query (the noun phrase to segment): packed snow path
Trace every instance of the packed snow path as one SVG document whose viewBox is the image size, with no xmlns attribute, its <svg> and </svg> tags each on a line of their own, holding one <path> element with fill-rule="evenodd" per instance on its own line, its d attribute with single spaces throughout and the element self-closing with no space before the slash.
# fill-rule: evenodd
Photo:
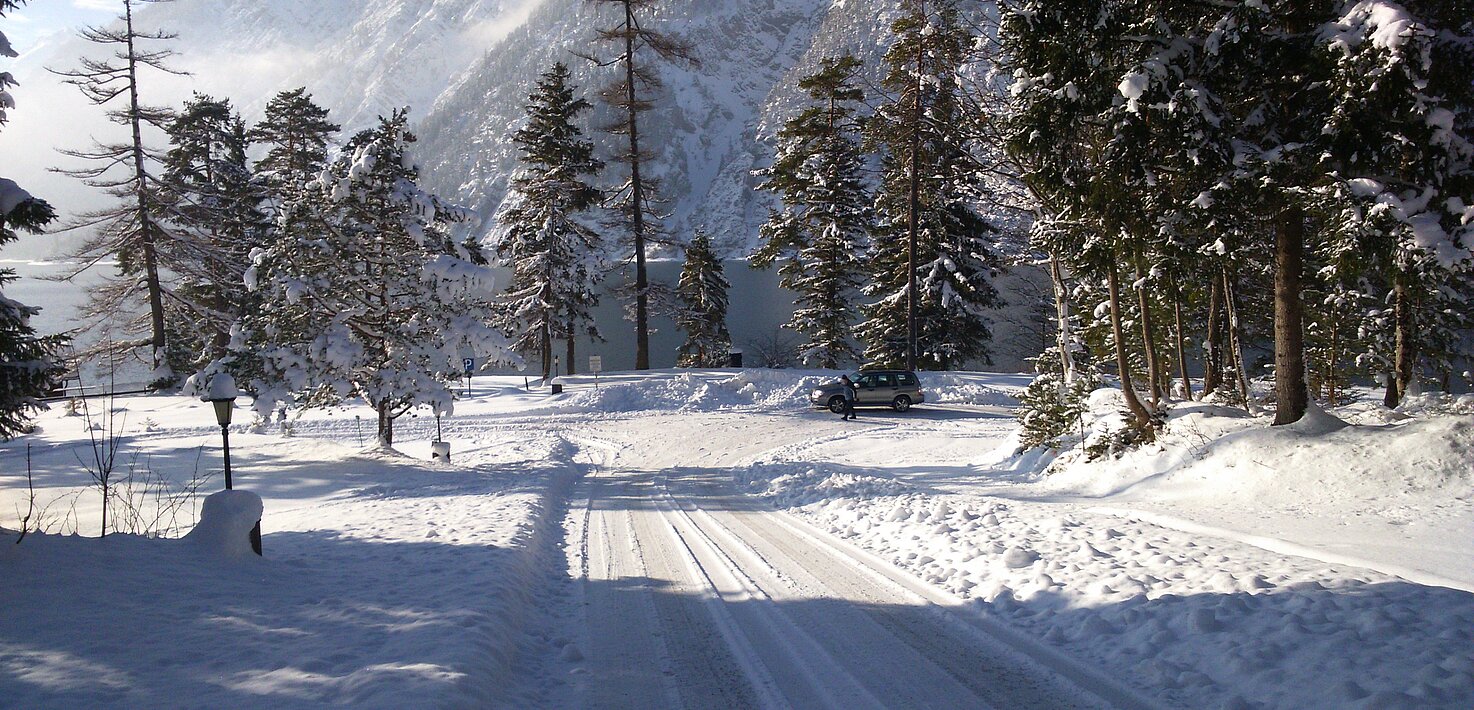
<svg viewBox="0 0 1474 710">
<path fill-rule="evenodd" d="M 993 625 L 881 560 L 733 489 L 729 469 L 749 461 L 753 455 L 857 425 L 825 422 L 817 432 L 813 420 L 728 413 L 714 416 L 664 416 L 656 427 L 645 416 L 631 422 L 607 422 L 579 444 L 593 457 L 594 470 L 582 481 L 570 513 L 569 555 L 581 587 L 586 673 L 580 694 L 588 707 L 1051 707 L 1134 706 L 1141 702 L 1062 657 Z M 720 446 L 704 446 L 716 428 L 730 429 Z M 1100 695 L 1089 694 L 1063 676 L 1067 675 Z"/>
</svg>

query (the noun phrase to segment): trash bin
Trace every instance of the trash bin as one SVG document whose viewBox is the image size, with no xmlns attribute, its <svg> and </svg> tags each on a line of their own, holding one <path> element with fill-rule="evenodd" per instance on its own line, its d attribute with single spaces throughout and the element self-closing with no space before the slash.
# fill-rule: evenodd
<svg viewBox="0 0 1474 710">
<path fill-rule="evenodd" d="M 728 367 L 735 368 L 743 368 L 743 354 L 741 350 L 737 349 L 729 350 L 729 358 Z"/>
<path fill-rule="evenodd" d="M 435 441 L 431 445 L 432 460 L 436 460 L 440 461 L 449 462 L 450 458 L 450 446 L 449 442 L 441 441 Z"/>
<path fill-rule="evenodd" d="M 556 395 L 563 393 L 563 384 L 555 382 L 551 384 L 551 393 Z"/>
</svg>

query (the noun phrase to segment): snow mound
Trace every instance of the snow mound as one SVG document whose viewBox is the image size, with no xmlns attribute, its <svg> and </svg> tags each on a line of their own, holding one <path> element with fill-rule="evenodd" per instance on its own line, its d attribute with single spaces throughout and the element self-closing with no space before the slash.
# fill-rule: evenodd
<svg viewBox="0 0 1474 710">
<path fill-rule="evenodd" d="M 671 411 L 712 411 L 728 409 L 786 409 L 807 405 L 806 393 L 825 378 L 811 375 L 799 375 L 778 370 L 751 369 L 731 374 L 683 373 L 668 377 L 652 377 L 638 381 L 613 383 L 578 392 L 568 398 L 565 406 L 581 411 L 623 412 L 656 410 Z"/>
<path fill-rule="evenodd" d="M 239 557 L 255 556 L 250 544 L 250 532 L 261 519 L 264 508 L 262 499 L 254 493 L 241 490 L 224 490 L 206 497 L 202 506 L 200 521 L 184 539 L 191 541 L 208 551 L 225 556 Z"/>
<path fill-rule="evenodd" d="M 1018 404 L 1017 398 L 1013 392 L 993 385 L 977 382 L 975 378 L 951 373 L 921 373 L 922 387 L 929 402 L 990 406 L 1001 406 L 1012 407 Z"/>
<path fill-rule="evenodd" d="M 736 472 L 736 481 L 750 493 L 767 500 L 780 507 L 800 507 L 808 504 L 839 499 L 866 500 L 901 495 L 909 490 L 906 485 L 894 479 L 843 471 L 831 471 L 821 467 L 800 467 L 780 464 L 776 465 L 754 465 Z"/>
<path fill-rule="evenodd" d="M 1288 425 L 1290 429 L 1306 435 L 1323 435 L 1346 428 L 1349 424 L 1341 419 L 1327 412 L 1312 401 L 1308 405 L 1307 410 L 1300 420 Z"/>
</svg>

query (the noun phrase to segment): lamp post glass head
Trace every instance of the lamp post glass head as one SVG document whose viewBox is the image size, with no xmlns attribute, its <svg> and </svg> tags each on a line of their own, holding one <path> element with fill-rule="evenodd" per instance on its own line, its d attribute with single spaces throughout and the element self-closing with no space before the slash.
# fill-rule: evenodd
<svg viewBox="0 0 1474 710">
<path fill-rule="evenodd" d="M 223 372 L 217 374 L 211 379 L 207 394 L 201 399 L 211 402 L 222 431 L 222 449 L 224 465 L 225 486 L 228 491 L 233 488 L 230 460 L 228 429 L 231 419 L 234 401 L 240 394 L 236 387 L 232 376 Z"/>
<path fill-rule="evenodd" d="M 236 387 L 232 376 L 227 373 L 219 373 L 211 379 L 208 393 L 201 399 L 211 402 L 214 408 L 218 423 L 222 426 L 226 426 L 231 423 L 233 403 L 240 394 Z"/>
</svg>

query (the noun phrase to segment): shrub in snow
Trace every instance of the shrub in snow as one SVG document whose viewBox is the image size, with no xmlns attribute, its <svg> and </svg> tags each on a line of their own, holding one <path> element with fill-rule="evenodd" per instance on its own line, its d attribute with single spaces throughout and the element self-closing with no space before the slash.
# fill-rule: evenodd
<svg viewBox="0 0 1474 710">
<path fill-rule="evenodd" d="M 1054 448 L 1060 447 L 1062 438 L 1077 432 L 1082 440 L 1085 435 L 1085 423 L 1084 419 L 1086 398 L 1100 383 L 1094 372 L 1086 368 L 1077 368 L 1072 381 L 1066 381 L 1064 374 L 1056 368 L 1060 360 L 1057 346 L 1032 359 L 1038 374 L 1020 396 L 1016 415 L 1021 425 L 1019 447 L 1020 451 L 1042 446 Z"/>
<path fill-rule="evenodd" d="M 208 552 L 228 556 L 254 556 L 250 541 L 250 533 L 261 519 L 264 508 L 262 500 L 256 493 L 240 490 L 224 490 L 206 497 L 202 505 L 200 521 L 184 539 L 192 542 Z"/>
</svg>

